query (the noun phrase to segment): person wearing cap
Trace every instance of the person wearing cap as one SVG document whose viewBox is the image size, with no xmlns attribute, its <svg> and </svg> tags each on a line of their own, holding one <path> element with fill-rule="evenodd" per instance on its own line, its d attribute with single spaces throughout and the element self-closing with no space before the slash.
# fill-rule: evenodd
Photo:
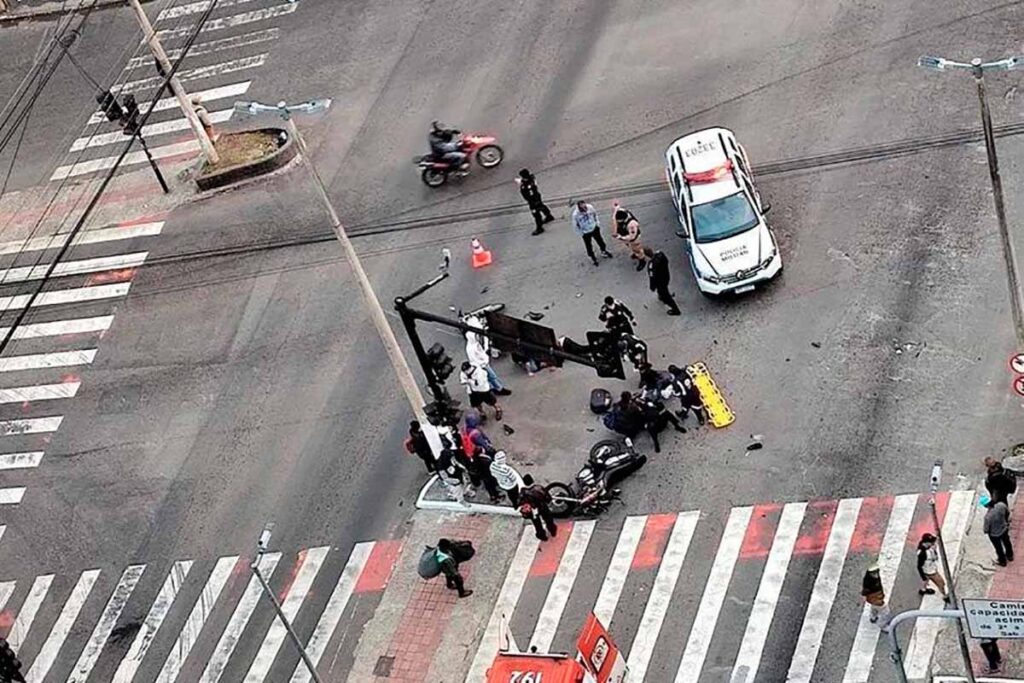
<svg viewBox="0 0 1024 683">
<path fill-rule="evenodd" d="M 639 222 L 633 214 L 616 201 L 613 205 L 613 218 L 614 224 L 613 237 L 622 242 L 628 247 L 631 253 L 631 258 L 637 261 L 636 271 L 642 271 L 646 265 L 646 257 L 644 253 L 644 248 L 639 238 L 641 233 Z"/>
<path fill-rule="evenodd" d="M 535 177 L 528 169 L 524 168 L 519 171 L 516 182 L 519 186 L 520 194 L 526 202 L 535 221 L 536 228 L 530 235 L 538 235 L 544 232 L 543 225 L 554 220 L 550 210 L 544 202 L 537 186 Z"/>
<path fill-rule="evenodd" d="M 939 569 L 939 559 L 937 549 L 935 545 L 937 538 L 932 534 L 924 532 L 917 547 L 917 569 L 922 581 L 922 586 L 919 590 L 919 595 L 932 595 L 936 591 L 931 587 L 932 583 L 938 588 L 944 600 L 948 602 L 949 598 L 946 591 L 945 580 Z"/>
<path fill-rule="evenodd" d="M 890 620 L 890 612 L 886 602 L 886 597 L 880 574 L 880 570 L 877 560 L 867 568 L 863 578 L 861 594 L 870 609 L 870 623 L 878 623 L 880 620 L 883 627 Z"/>
</svg>

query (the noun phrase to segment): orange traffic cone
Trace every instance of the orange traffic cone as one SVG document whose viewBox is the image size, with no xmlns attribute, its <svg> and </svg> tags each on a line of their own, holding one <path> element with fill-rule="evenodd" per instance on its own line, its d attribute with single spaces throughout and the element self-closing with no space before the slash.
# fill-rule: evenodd
<svg viewBox="0 0 1024 683">
<path fill-rule="evenodd" d="M 473 268 L 480 268 L 488 265 L 492 263 L 492 253 L 484 248 L 478 238 L 474 237 L 471 242 L 472 252 L 472 258 L 471 262 Z"/>
</svg>

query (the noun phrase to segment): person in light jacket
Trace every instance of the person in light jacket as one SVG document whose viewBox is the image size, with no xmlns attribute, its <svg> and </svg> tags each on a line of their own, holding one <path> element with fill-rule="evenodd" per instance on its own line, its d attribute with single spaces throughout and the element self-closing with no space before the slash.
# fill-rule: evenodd
<svg viewBox="0 0 1024 683">
<path fill-rule="evenodd" d="M 607 258 L 612 258 L 612 254 L 608 252 L 606 245 L 600 233 L 600 223 L 596 209 L 591 205 L 580 199 L 576 204 L 571 216 L 572 223 L 576 234 L 582 238 L 587 253 L 594 265 L 598 267 L 599 263 L 594 253 L 592 243 L 596 242 L 603 256 Z"/>
<path fill-rule="evenodd" d="M 491 390 L 497 395 L 506 396 L 512 394 L 511 390 L 506 388 L 491 366 L 490 347 L 490 340 L 485 336 L 472 331 L 465 334 L 466 340 L 466 354 L 468 359 L 474 366 L 483 367 L 487 375 Z M 470 318 L 466 321 L 472 325 L 482 327 L 486 324 L 479 318 Z"/>
<path fill-rule="evenodd" d="M 497 481 L 499 487 L 505 492 L 514 508 L 518 508 L 520 503 L 519 494 L 524 485 L 523 478 L 517 470 L 508 464 L 506 451 L 499 450 L 494 454 L 493 461 L 490 466 L 490 472 Z"/>
<path fill-rule="evenodd" d="M 495 412 L 495 419 L 500 421 L 503 414 L 492 389 L 485 369 L 468 361 L 462 363 L 459 381 L 466 389 L 471 407 L 480 411 L 481 419 L 485 418 L 483 411 L 483 405 L 491 406 Z"/>
</svg>

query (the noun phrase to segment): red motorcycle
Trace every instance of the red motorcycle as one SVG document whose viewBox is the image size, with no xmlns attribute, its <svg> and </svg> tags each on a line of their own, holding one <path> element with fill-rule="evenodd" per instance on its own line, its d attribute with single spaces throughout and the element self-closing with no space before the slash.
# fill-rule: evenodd
<svg viewBox="0 0 1024 683">
<path fill-rule="evenodd" d="M 449 175 L 466 176 L 469 171 L 468 163 L 474 158 L 482 168 L 494 168 L 502 162 L 504 154 L 495 137 L 476 134 L 462 134 L 460 141 L 460 151 L 466 155 L 467 164 L 463 168 L 458 168 L 448 161 L 438 158 L 431 154 L 415 157 L 413 161 L 422 170 L 421 179 L 428 187 L 436 188 L 441 186 L 447 182 Z"/>
</svg>

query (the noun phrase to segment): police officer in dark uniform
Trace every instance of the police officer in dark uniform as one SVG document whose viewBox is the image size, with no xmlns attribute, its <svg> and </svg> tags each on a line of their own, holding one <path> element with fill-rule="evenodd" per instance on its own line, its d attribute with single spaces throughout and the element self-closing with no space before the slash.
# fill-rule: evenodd
<svg viewBox="0 0 1024 683">
<path fill-rule="evenodd" d="M 670 280 L 670 274 L 668 260 L 663 252 L 645 248 L 644 253 L 648 260 L 647 267 L 649 279 L 650 290 L 656 292 L 660 301 L 668 306 L 668 316 L 679 316 L 681 312 L 668 288 Z"/>
<path fill-rule="evenodd" d="M 515 179 L 519 186 L 520 193 L 528 205 L 536 225 L 535 229 L 530 235 L 538 235 L 544 232 L 543 224 L 555 220 L 548 207 L 543 201 L 534 176 L 529 170 L 524 168 L 519 171 L 519 177 Z"/>
</svg>

